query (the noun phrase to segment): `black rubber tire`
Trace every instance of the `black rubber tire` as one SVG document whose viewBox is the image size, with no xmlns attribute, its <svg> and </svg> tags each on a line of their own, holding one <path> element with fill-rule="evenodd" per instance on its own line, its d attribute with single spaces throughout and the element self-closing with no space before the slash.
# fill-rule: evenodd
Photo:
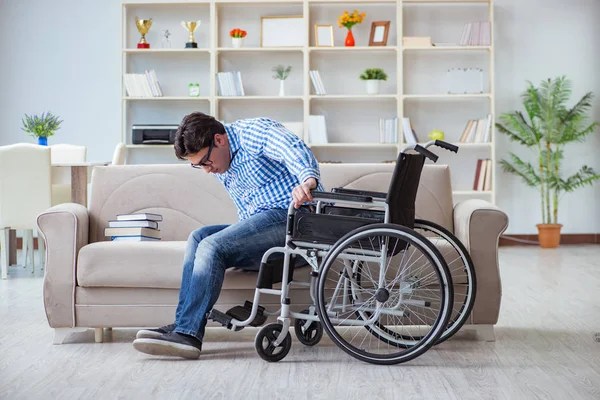
<svg viewBox="0 0 600 400">
<path fill-rule="evenodd" d="M 317 295 L 318 312 L 324 328 L 330 338 L 345 352 L 355 358 L 368 363 L 382 365 L 389 365 L 403 363 L 420 356 L 436 343 L 448 321 L 451 312 L 449 299 L 453 299 L 453 287 L 450 273 L 446 264 L 438 249 L 422 235 L 412 229 L 399 225 L 393 224 L 377 223 L 358 228 L 348 233 L 338 240 L 324 259 L 320 268 Z M 428 258 L 429 262 L 437 266 L 436 270 L 441 280 L 447 283 L 445 288 L 449 297 L 442 296 L 440 307 L 443 311 L 443 317 L 437 320 L 435 327 L 424 338 L 422 343 L 411 347 L 412 351 L 405 355 L 398 357 L 393 357 L 367 354 L 348 345 L 344 339 L 340 337 L 332 325 L 327 314 L 324 296 L 325 279 L 329 268 L 329 261 L 337 251 L 347 240 L 365 231 L 378 230 L 394 230 L 402 232 L 405 236 L 402 240 L 410 241 L 413 246 L 421 247 L 424 255 Z M 437 259 L 438 263 L 434 263 L 433 256 Z"/>
<path fill-rule="evenodd" d="M 264 326 L 257 334 L 255 338 L 255 347 L 258 354 L 263 360 L 270 362 L 276 362 L 282 360 L 290 351 L 292 343 L 291 335 L 288 331 L 284 340 L 278 347 L 273 347 L 272 345 L 282 331 L 282 325 L 278 323 L 271 323 L 271 324 Z M 268 343 L 263 343 L 265 338 Z"/>
<path fill-rule="evenodd" d="M 321 323 L 317 321 L 313 321 L 307 330 L 303 332 L 302 328 L 306 321 L 301 319 L 295 319 L 294 324 L 294 331 L 297 338 L 303 345 L 308 346 L 314 346 L 318 344 L 321 340 L 323 335 L 323 327 Z M 301 312 L 308 315 L 309 310 L 304 310 Z"/>
<path fill-rule="evenodd" d="M 448 327 L 440 337 L 436 343 L 436 345 L 441 343 L 453 336 L 464 325 L 472 310 L 475 301 L 477 290 L 477 283 L 475 269 L 473 262 L 468 251 L 462 242 L 451 232 L 445 228 L 437 224 L 430 221 L 419 219 L 415 219 L 415 229 L 418 229 L 418 224 L 441 232 L 449 238 L 451 243 L 455 248 L 458 247 L 457 252 L 462 253 L 462 257 L 470 277 L 469 290 L 472 294 L 466 303 L 464 303 L 459 316 L 456 318 L 451 318 L 448 322 Z M 456 298 L 456 291 L 455 293 L 455 300 Z"/>
</svg>

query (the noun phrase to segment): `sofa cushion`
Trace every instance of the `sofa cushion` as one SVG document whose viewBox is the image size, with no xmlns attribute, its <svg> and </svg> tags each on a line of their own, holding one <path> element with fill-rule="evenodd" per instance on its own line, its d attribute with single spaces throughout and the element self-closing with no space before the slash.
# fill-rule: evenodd
<svg viewBox="0 0 600 400">
<path fill-rule="evenodd" d="M 132 242 L 104 241 L 90 244 L 83 247 L 79 252 L 77 268 L 77 285 L 83 287 L 114 287 L 180 289 L 186 241 Z M 226 271 L 223 289 L 252 289 L 256 288 L 257 272 L 231 268 Z M 299 275 L 294 277 L 306 282 L 311 268 L 298 268 Z"/>
</svg>

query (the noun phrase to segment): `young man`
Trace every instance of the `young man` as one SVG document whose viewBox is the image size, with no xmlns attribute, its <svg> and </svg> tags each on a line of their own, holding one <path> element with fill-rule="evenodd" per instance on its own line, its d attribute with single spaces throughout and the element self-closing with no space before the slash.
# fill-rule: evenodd
<svg viewBox="0 0 600 400">
<path fill-rule="evenodd" d="M 139 331 L 133 345 L 138 351 L 149 354 L 175 356 L 194 359 L 199 358 L 207 320 L 206 316 L 218 299 L 226 268 L 237 267 L 258 270 L 262 256 L 270 248 L 284 245 L 286 230 L 287 210 L 291 202 L 298 208 L 305 202 L 312 200 L 310 190 L 325 190 L 321 184 L 318 164 L 311 151 L 302 140 L 278 122 L 265 118 L 248 119 L 225 125 L 208 115 L 197 112 L 185 116 L 176 134 L 174 147 L 177 158 L 190 160 L 192 166 L 213 174 L 225 187 L 238 209 L 239 222 L 232 225 L 205 226 L 190 233 L 185 254 L 179 300 L 174 323 L 160 328 Z"/>
</svg>

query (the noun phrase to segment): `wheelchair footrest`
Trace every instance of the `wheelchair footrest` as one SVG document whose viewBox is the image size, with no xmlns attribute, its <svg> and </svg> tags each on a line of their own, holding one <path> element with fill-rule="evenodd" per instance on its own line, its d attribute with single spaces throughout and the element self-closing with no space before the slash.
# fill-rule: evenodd
<svg viewBox="0 0 600 400">
<path fill-rule="evenodd" d="M 208 315 L 206 319 L 211 320 L 220 324 L 224 327 L 228 329 L 232 330 L 233 326 L 232 327 L 231 321 L 233 317 L 227 314 L 215 309 L 212 309 Z M 243 329 L 243 327 L 236 327 L 235 331 L 238 331 Z"/>
<path fill-rule="evenodd" d="M 253 303 L 249 301 L 245 301 L 244 306 L 237 306 L 232 308 L 226 312 L 226 315 L 236 319 L 240 321 L 244 321 L 250 317 L 252 311 Z M 249 325 L 255 327 L 262 326 L 266 321 L 268 317 L 264 314 L 265 308 L 261 306 L 258 306 L 257 314 L 254 319 Z"/>
</svg>

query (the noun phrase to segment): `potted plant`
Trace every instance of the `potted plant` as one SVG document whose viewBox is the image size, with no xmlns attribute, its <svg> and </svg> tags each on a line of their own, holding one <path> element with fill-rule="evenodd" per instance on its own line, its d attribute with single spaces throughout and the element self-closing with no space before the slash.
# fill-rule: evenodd
<svg viewBox="0 0 600 400">
<path fill-rule="evenodd" d="M 352 32 L 352 27 L 356 24 L 362 23 L 367 14 L 363 13 L 360 13 L 356 10 L 351 14 L 349 14 L 348 11 L 344 11 L 344 13 L 338 17 L 338 26 L 347 28 L 348 30 L 347 36 L 345 42 L 345 46 L 355 46 L 355 41 Z"/>
<path fill-rule="evenodd" d="M 529 82 L 521 97 L 529 122 L 521 111 L 501 114 L 502 123 L 495 123 L 498 130 L 508 136 L 510 140 L 518 142 L 534 152 L 535 164 L 524 161 L 513 153 L 509 153 L 509 160 L 500 160 L 503 170 L 521 177 L 528 186 L 537 188 L 540 193 L 542 222 L 537 224 L 540 246 L 544 248 L 554 248 L 559 246 L 562 224 L 558 224 L 558 212 L 560 197 L 563 192 L 570 192 L 587 185 L 592 185 L 600 176 L 591 168 L 584 165 L 573 176 L 563 179 L 561 172 L 565 145 L 574 142 L 582 142 L 586 136 L 594 131 L 598 122 L 588 123 L 586 114 L 591 106 L 592 93 L 588 92 L 570 108 L 566 104 L 571 94 L 571 82 L 563 76 L 542 81 L 538 88 Z"/>
<path fill-rule="evenodd" d="M 240 48 L 243 46 L 244 38 L 246 37 L 247 33 L 246 31 L 238 28 L 235 28 L 230 31 L 230 36 L 232 39 L 232 46 L 235 48 Z"/>
<path fill-rule="evenodd" d="M 279 96 L 285 96 L 284 83 L 285 79 L 288 77 L 292 67 L 291 66 L 285 67 L 282 65 L 278 65 L 274 67 L 273 66 L 272 71 L 276 73 L 273 76 L 274 79 L 279 79 L 280 81 L 280 85 Z"/>
<path fill-rule="evenodd" d="M 360 75 L 360 79 L 366 81 L 366 90 L 368 94 L 379 94 L 380 81 L 386 81 L 388 77 L 386 73 L 382 69 L 378 68 L 371 68 L 366 70 Z"/>
<path fill-rule="evenodd" d="M 44 113 L 40 116 L 36 115 L 30 116 L 26 114 L 24 119 L 22 119 L 23 125 L 21 129 L 30 134 L 29 136 L 36 137 L 38 138 L 38 144 L 43 145 L 47 145 L 47 138 L 54 135 L 56 130 L 58 130 L 63 121 L 58 119 L 58 117 L 54 115 L 49 111 Z"/>
</svg>

